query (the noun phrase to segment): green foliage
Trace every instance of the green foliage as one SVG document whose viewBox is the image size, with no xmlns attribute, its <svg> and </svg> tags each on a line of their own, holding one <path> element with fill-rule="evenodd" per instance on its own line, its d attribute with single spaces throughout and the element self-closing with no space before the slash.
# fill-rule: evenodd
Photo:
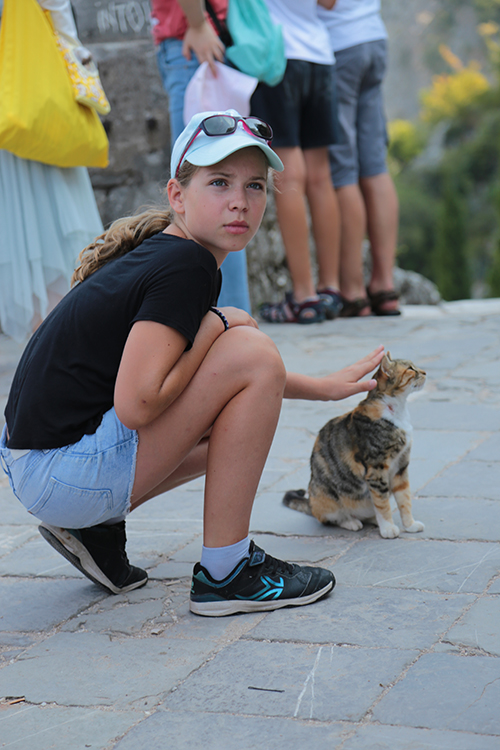
<svg viewBox="0 0 500 750">
<path fill-rule="evenodd" d="M 497 212 L 497 221 L 498 221 L 496 235 L 490 268 L 487 274 L 486 278 L 489 288 L 490 295 L 493 297 L 500 297 L 500 231 L 498 230 L 498 226 L 500 226 L 500 184 L 497 185 L 495 200 Z"/>
<path fill-rule="evenodd" d="M 442 75 L 434 76 L 431 88 L 422 92 L 421 99 L 422 106 L 421 117 L 426 122 L 437 123 L 445 119 L 451 119 L 458 116 L 489 89 L 489 84 L 486 78 L 480 71 L 478 65 L 473 62 L 469 66 L 449 75 Z"/>
<path fill-rule="evenodd" d="M 490 296 L 495 297 L 500 297 L 500 238 L 496 244 L 495 250 L 492 258 L 492 262 L 487 277 L 487 281 L 489 288 Z"/>
<path fill-rule="evenodd" d="M 500 23 L 500 0 L 472 0 L 477 13 L 478 19 L 483 22 L 487 22 L 491 21 Z"/>
<path fill-rule="evenodd" d="M 413 160 L 422 150 L 425 144 L 425 140 L 421 131 L 414 124 L 407 120 L 398 119 L 389 122 L 388 127 L 389 142 L 388 151 L 389 158 L 395 161 L 399 169 Z"/>
<path fill-rule="evenodd" d="M 467 299 L 470 295 L 470 276 L 466 250 L 466 205 L 459 190 L 457 173 L 450 172 L 444 175 L 442 197 L 438 212 L 436 226 L 436 241 L 433 261 L 434 265 L 434 277 L 442 297 L 447 300 Z"/>
<path fill-rule="evenodd" d="M 400 206 L 398 260 L 400 267 L 420 273 L 434 281 L 433 257 L 436 228 L 438 202 L 435 177 L 433 173 L 414 170 L 402 171 L 396 180 Z"/>
<path fill-rule="evenodd" d="M 500 296 L 500 0 L 473 0 L 482 23 L 479 29 L 488 51 L 491 69 L 496 76 L 490 84 L 474 63 L 465 66 L 447 47 L 440 47 L 441 57 L 453 72 L 434 77 L 432 87 L 422 95 L 422 116 L 427 122 L 434 146 L 430 152 L 425 149 L 421 159 L 413 159 L 411 147 L 414 133 L 424 131 L 401 126 L 391 150 L 391 167 L 395 162 L 398 169 L 392 169 L 400 202 L 400 227 L 398 261 L 401 267 L 421 272 L 436 283 L 443 298 L 450 300 L 468 297 L 472 292 Z M 462 0 L 449 0 L 449 7 L 462 5 Z M 439 148 L 438 132 L 441 132 L 441 156 L 436 158 Z"/>
</svg>

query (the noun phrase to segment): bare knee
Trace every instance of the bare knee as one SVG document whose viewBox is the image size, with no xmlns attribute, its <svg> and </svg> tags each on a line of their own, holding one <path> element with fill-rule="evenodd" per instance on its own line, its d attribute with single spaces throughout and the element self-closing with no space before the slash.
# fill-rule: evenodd
<svg viewBox="0 0 500 750">
<path fill-rule="evenodd" d="M 245 326 L 239 326 L 231 329 L 217 340 L 225 339 L 227 352 L 225 357 L 229 357 L 229 365 L 240 369 L 246 374 L 250 381 L 269 385 L 274 384 L 282 393 L 286 380 L 286 369 L 280 354 L 275 344 L 270 337 L 257 329 Z"/>
</svg>

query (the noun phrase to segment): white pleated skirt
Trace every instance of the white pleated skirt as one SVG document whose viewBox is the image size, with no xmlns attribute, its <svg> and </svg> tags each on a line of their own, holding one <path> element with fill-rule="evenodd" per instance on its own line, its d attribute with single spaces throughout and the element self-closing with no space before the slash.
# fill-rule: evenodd
<svg viewBox="0 0 500 750">
<path fill-rule="evenodd" d="M 70 289 L 70 280 L 80 252 L 89 242 L 103 231 L 102 225 L 87 169 L 82 167 L 64 169 L 18 158 L 9 152 L 0 150 L 0 330 L 20 342 L 26 339 L 37 325 Z"/>
</svg>

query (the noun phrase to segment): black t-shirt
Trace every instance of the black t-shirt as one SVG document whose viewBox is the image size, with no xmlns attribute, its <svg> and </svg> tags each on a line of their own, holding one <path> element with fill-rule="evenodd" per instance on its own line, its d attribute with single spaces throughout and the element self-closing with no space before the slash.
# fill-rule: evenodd
<svg viewBox="0 0 500 750">
<path fill-rule="evenodd" d="M 85 434 L 94 434 L 105 412 L 113 406 L 114 388 L 124 346 L 133 323 L 140 320 L 150 320 L 172 327 L 186 337 L 190 348 L 205 314 L 216 301 L 220 287 L 220 273 L 213 255 L 203 247 L 192 241 L 160 233 L 147 240 L 129 253 L 109 262 L 70 291 L 55 308 L 32 336 L 23 354 L 15 374 L 5 412 L 9 435 L 8 447 L 14 449 L 51 449 L 77 442 Z"/>
</svg>

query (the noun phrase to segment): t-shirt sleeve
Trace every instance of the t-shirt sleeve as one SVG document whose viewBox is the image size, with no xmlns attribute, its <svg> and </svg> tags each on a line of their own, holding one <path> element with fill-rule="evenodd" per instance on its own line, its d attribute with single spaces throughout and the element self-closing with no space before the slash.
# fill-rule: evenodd
<svg viewBox="0 0 500 750">
<path fill-rule="evenodd" d="M 207 262 L 206 251 L 200 252 L 198 247 L 193 243 L 192 247 L 184 248 L 181 253 L 169 257 L 167 262 L 161 267 L 152 267 L 145 280 L 144 296 L 139 309 L 131 324 L 141 320 L 151 320 L 173 328 L 186 337 L 189 349 L 192 345 L 202 319 L 214 301 L 214 297 L 218 291 L 217 274 L 215 263 L 211 266 L 212 258 Z"/>
</svg>

